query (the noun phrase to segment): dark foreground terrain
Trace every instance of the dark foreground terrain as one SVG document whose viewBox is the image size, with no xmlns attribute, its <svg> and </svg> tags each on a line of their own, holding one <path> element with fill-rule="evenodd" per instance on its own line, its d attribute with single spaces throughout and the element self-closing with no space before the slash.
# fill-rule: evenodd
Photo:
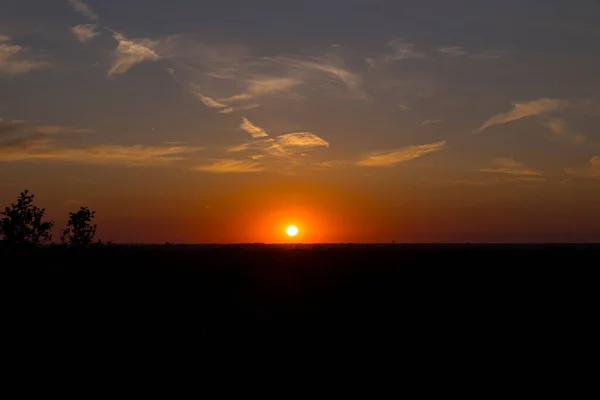
<svg viewBox="0 0 600 400">
<path fill-rule="evenodd" d="M 600 263 L 600 246 L 590 245 L 393 245 L 249 246 L 117 246 L 80 251 L 58 247 L 44 248 L 25 253 L 3 253 L 2 262 L 6 299 L 4 321 L 19 338 L 34 343 L 77 343 L 101 345 L 134 343 L 152 347 L 165 342 L 175 346 L 198 346 L 222 341 L 256 344 L 257 340 L 310 341 L 322 343 L 354 342 L 376 344 L 382 342 L 412 343 L 417 348 L 474 346 L 478 343 L 496 348 L 500 352 L 513 345 L 550 346 L 562 334 L 581 337 L 592 334 L 597 319 L 598 283 L 595 273 Z"/>
</svg>

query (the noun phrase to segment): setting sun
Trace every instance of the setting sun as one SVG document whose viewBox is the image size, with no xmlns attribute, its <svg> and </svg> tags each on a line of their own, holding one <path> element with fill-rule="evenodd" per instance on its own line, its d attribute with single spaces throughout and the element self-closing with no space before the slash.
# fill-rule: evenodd
<svg viewBox="0 0 600 400">
<path fill-rule="evenodd" d="M 297 235 L 298 233 L 298 229 L 296 226 L 292 225 L 291 225 L 287 227 L 286 230 L 287 235 L 293 237 Z"/>
</svg>

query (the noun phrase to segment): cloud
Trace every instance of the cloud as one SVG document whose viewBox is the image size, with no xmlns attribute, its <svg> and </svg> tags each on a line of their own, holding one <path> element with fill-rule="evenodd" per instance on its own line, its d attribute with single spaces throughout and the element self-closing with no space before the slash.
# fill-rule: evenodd
<svg viewBox="0 0 600 400">
<path fill-rule="evenodd" d="M 372 67 L 377 68 L 395 61 L 415 59 L 424 59 L 428 57 L 424 54 L 415 50 L 416 45 L 412 43 L 407 42 L 402 39 L 396 39 L 389 42 L 387 46 L 393 50 L 389 53 L 375 58 L 367 58 L 366 61 Z"/>
<path fill-rule="evenodd" d="M 192 93 L 199 93 L 222 105 L 203 103 L 221 113 L 230 113 L 245 109 L 256 108 L 263 98 L 281 98 L 299 100 L 307 99 L 298 91 L 307 88 L 312 93 L 327 91 L 343 97 L 355 99 L 366 99 L 367 95 L 361 89 L 362 79 L 361 75 L 350 70 L 339 55 L 330 53 L 318 57 L 314 56 L 282 54 L 271 56 L 253 56 L 248 48 L 240 46 L 212 46 L 204 44 L 189 35 L 178 35 L 158 40 L 158 44 L 150 48 L 162 58 L 167 59 L 177 67 L 177 79 L 184 81 L 192 87 Z"/>
<path fill-rule="evenodd" d="M 480 53 L 471 55 L 469 57 L 473 59 L 479 59 L 486 60 L 497 59 L 506 57 L 511 54 L 510 53 L 506 51 L 494 50 L 487 50 Z"/>
<path fill-rule="evenodd" d="M 558 139 L 568 139 L 576 143 L 583 143 L 586 139 L 584 135 L 573 133 L 572 132 L 566 120 L 558 118 L 553 118 L 548 120 L 543 123 L 544 126 L 551 130 Z"/>
<path fill-rule="evenodd" d="M 24 123 L 24 121 L 4 120 L 0 118 L 0 136 L 20 130 Z"/>
<path fill-rule="evenodd" d="M 522 163 L 516 161 L 510 158 L 495 158 L 492 162 L 493 167 L 480 169 L 480 172 L 506 174 L 513 175 L 536 176 L 543 176 L 544 174 L 536 170 L 524 167 Z"/>
<path fill-rule="evenodd" d="M 82 1 L 80 0 L 69 0 L 69 2 L 71 6 L 75 11 L 88 18 L 94 21 L 100 20 L 98 16 L 91 7 Z"/>
<path fill-rule="evenodd" d="M 193 92 L 194 95 L 199 99 L 200 99 L 203 104 L 210 108 L 222 109 L 227 110 L 233 110 L 232 108 L 225 104 L 219 102 L 210 97 L 209 97 L 197 92 Z"/>
<path fill-rule="evenodd" d="M 467 54 L 469 54 L 461 47 L 457 46 L 453 46 L 451 47 L 441 47 L 437 49 L 437 51 L 449 57 L 454 57 L 463 56 Z"/>
<path fill-rule="evenodd" d="M 492 126 L 506 123 L 522 119 L 528 117 L 562 110 L 569 107 L 570 103 L 568 101 L 555 99 L 543 98 L 525 103 L 513 103 L 513 109 L 509 112 L 497 114 L 489 119 L 479 128 L 474 133 L 479 133 Z"/>
<path fill-rule="evenodd" d="M 300 132 L 280 135 L 275 138 L 270 138 L 266 132 L 261 128 L 253 124 L 245 118 L 243 118 L 242 128 L 252 135 L 254 140 L 233 146 L 227 149 L 227 153 L 251 151 L 258 152 L 260 157 L 269 157 L 277 159 L 292 159 L 299 155 L 301 156 L 306 154 L 299 154 L 298 151 L 318 147 L 329 147 L 329 143 L 313 133 L 307 132 Z"/>
<path fill-rule="evenodd" d="M 255 161 L 244 160 L 222 159 L 214 160 L 211 164 L 207 165 L 198 166 L 192 169 L 199 171 L 209 172 L 216 173 L 244 173 L 259 172 L 264 171 L 264 167 L 259 163 Z"/>
<path fill-rule="evenodd" d="M 412 160 L 423 156 L 427 154 L 439 151 L 445 148 L 447 141 L 442 141 L 423 145 L 408 146 L 379 153 L 373 153 L 358 161 L 356 165 L 371 167 L 392 167 L 399 163 Z"/>
<path fill-rule="evenodd" d="M 234 112 L 251 110 L 260 107 L 260 104 L 256 103 L 252 103 L 252 104 L 245 105 L 237 107 L 229 107 L 220 111 L 219 112 L 219 113 L 224 114 L 229 114 Z"/>
<path fill-rule="evenodd" d="M 67 162 L 86 164 L 119 165 L 153 165 L 162 164 L 183 159 L 184 154 L 200 151 L 201 147 L 171 146 L 149 146 L 139 145 L 127 146 L 107 144 L 84 146 L 77 147 L 73 146 L 56 146 L 59 135 L 67 135 L 87 133 L 91 130 L 59 126 L 45 125 L 32 127 L 22 124 L 18 128 L 10 130 L 9 138 L 0 141 L 0 162 L 35 161 Z M 0 127 L 7 126 L 0 123 Z"/>
<path fill-rule="evenodd" d="M 310 76 L 315 73 L 323 75 L 331 82 L 341 83 L 349 93 L 356 98 L 364 99 L 368 98 L 361 88 L 362 80 L 359 75 L 348 70 L 341 58 L 333 55 L 324 57 L 301 58 L 299 57 L 282 57 L 281 59 L 286 62 L 289 66 L 303 77 L 305 81 L 318 80 L 317 76 Z"/>
<path fill-rule="evenodd" d="M 280 146 L 287 147 L 303 147 L 307 148 L 318 147 L 329 147 L 329 143 L 318 136 L 312 133 L 308 132 L 301 132 L 299 133 L 293 133 L 281 135 L 277 137 L 277 141 Z"/>
<path fill-rule="evenodd" d="M 268 135 L 264 129 L 254 124 L 246 118 L 242 118 L 242 122 L 240 126 L 240 128 L 247 132 L 254 138 L 267 137 Z"/>
<path fill-rule="evenodd" d="M 80 134 L 93 132 L 92 130 L 56 125 L 28 125 L 26 121 L 14 120 L 6 120 L 0 119 L 0 135 L 16 132 L 22 136 L 23 134 L 28 135 L 45 135 L 68 134 Z"/>
<path fill-rule="evenodd" d="M 60 133 L 65 134 L 78 134 L 89 133 L 93 131 L 89 129 L 83 129 L 57 125 L 41 125 L 33 128 L 35 132 L 46 135 L 51 135 Z"/>
<path fill-rule="evenodd" d="M 117 75 L 126 73 L 130 68 L 139 63 L 146 61 L 158 61 L 161 57 L 153 50 L 159 43 L 159 42 L 144 38 L 130 40 L 120 33 L 114 33 L 113 37 L 118 43 L 117 49 L 115 51 L 113 64 L 107 74 L 110 77 Z"/>
<path fill-rule="evenodd" d="M 212 98 L 197 92 L 193 92 L 196 97 L 201 100 L 203 104 L 210 108 L 219 109 L 219 113 L 224 114 L 228 114 L 239 111 L 244 111 L 254 109 L 260 107 L 260 104 L 254 103 L 237 107 L 233 107 L 226 104 L 220 102 Z"/>
<path fill-rule="evenodd" d="M 401 110 L 406 111 L 411 111 L 412 109 L 412 108 L 406 105 L 402 104 L 397 104 L 397 105 Z"/>
<path fill-rule="evenodd" d="M 600 179 L 600 156 L 594 156 L 590 161 L 588 167 L 578 168 L 566 168 L 565 172 L 570 175 Z"/>
<path fill-rule="evenodd" d="M 427 125 L 443 123 L 445 121 L 443 120 L 426 120 L 422 122 L 422 125 Z"/>
<path fill-rule="evenodd" d="M 93 24 L 83 24 L 72 27 L 71 30 L 72 32 L 79 41 L 83 43 L 90 41 L 95 37 L 99 35 L 100 33 L 96 31 L 97 26 Z"/>
<path fill-rule="evenodd" d="M 246 100 L 250 100 L 261 96 L 278 94 L 283 92 L 287 92 L 292 88 L 300 84 L 299 80 L 290 78 L 270 77 L 251 80 L 247 83 L 247 90 L 244 92 L 227 98 L 221 99 L 218 101 L 225 103 L 237 102 Z"/>
<path fill-rule="evenodd" d="M 8 35 L 4 34 L 0 34 L 0 42 L 6 42 L 10 41 L 10 37 Z"/>
<path fill-rule="evenodd" d="M 43 69 L 49 67 L 49 63 L 32 57 L 28 49 L 12 43 L 10 39 L 7 35 L 2 35 L 0 42 L 0 74 L 13 75 L 18 75 L 27 73 L 34 70 Z"/>
<path fill-rule="evenodd" d="M 53 147 L 48 139 L 30 138 L 19 143 L 6 144 L 5 142 L 0 142 L 0 162 L 33 161 L 43 161 L 66 162 L 84 164 L 138 166 L 159 165 L 184 159 L 182 155 L 201 150 L 197 147 L 172 147 L 135 145 L 131 146 L 111 145 L 95 145 L 83 147 Z"/>
</svg>

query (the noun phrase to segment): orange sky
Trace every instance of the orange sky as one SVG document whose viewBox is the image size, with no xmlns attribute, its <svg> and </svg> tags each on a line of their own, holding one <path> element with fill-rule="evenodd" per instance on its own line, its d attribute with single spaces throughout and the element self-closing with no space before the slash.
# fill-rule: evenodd
<svg viewBox="0 0 600 400">
<path fill-rule="evenodd" d="M 21 0 L 0 3 L 0 207 L 12 203 L 23 189 L 29 189 L 56 222 L 55 240 L 71 212 L 83 205 L 97 211 L 98 237 L 105 241 L 147 243 L 187 243 L 288 242 L 284 227 L 294 223 L 300 230 L 297 242 L 600 242 L 600 56 L 597 25 L 600 15 L 600 2 L 576 3 L 554 0 L 536 2 L 417 0 L 389 1 L 306 0 L 302 2 L 229 0 L 220 2 L 108 0 L 71 1 Z"/>
</svg>

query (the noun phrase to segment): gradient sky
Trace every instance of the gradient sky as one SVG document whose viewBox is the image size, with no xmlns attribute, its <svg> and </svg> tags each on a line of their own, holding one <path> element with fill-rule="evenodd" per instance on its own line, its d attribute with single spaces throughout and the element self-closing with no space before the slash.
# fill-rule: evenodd
<svg viewBox="0 0 600 400">
<path fill-rule="evenodd" d="M 3 0 L 0 4 L 0 206 L 8 205 L 27 187 L 61 229 L 70 212 L 84 204 L 97 211 L 100 239 L 121 242 L 283 242 L 285 225 L 298 224 L 300 242 L 505 242 L 600 241 L 600 3 L 596 0 L 493 0 L 487 1 L 407 0 L 204 1 L 184 0 Z"/>
</svg>

